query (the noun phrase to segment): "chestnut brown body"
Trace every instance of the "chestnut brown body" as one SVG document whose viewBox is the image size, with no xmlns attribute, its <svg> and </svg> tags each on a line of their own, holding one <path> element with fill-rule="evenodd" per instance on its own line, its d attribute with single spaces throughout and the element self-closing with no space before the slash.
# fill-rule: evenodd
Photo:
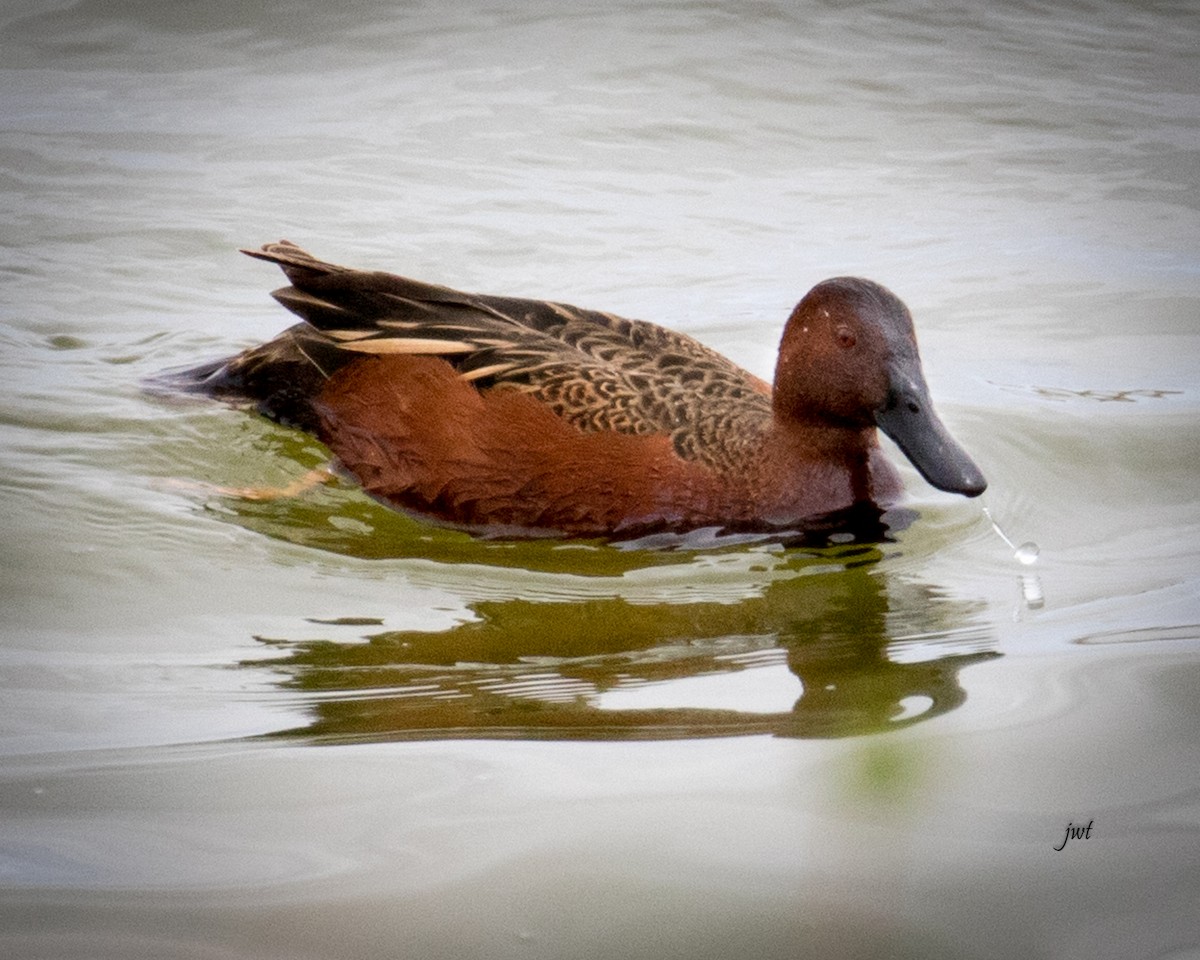
<svg viewBox="0 0 1200 960">
<path fill-rule="evenodd" d="M 877 445 L 877 427 L 889 432 L 931 484 L 973 497 L 987 486 L 980 472 L 936 418 L 925 386 L 909 312 L 893 294 L 872 281 L 842 277 L 820 283 L 798 304 L 785 325 L 773 387 L 691 338 L 649 323 L 543 301 L 472 295 L 384 273 L 360 271 L 324 263 L 285 241 L 246 253 L 280 264 L 292 284 L 273 295 L 304 321 L 264 345 L 177 376 L 177 383 L 224 398 L 253 402 L 264 414 L 317 435 L 371 494 L 398 507 L 453 525 L 515 532 L 608 535 L 714 527 L 726 530 L 801 530 L 860 504 L 889 504 L 900 492 L 898 476 Z"/>
</svg>

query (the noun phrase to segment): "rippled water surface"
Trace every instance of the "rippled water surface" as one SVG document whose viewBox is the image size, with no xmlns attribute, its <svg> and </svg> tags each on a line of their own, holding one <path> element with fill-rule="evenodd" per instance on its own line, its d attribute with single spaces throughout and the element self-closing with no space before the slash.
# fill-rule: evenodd
<svg viewBox="0 0 1200 960">
<path fill-rule="evenodd" d="M 0 638 L 0 955 L 31 958 L 1194 957 L 1200 949 L 1200 482 L 1200 15 L 1192 3 L 444 3 L 14 0 L 0 14 Z M 234 409 L 147 394 L 146 377 L 269 338 L 289 321 L 267 295 L 279 274 L 235 252 L 285 236 L 329 258 L 476 291 L 554 298 L 685 329 L 768 378 L 783 318 L 809 286 L 828 275 L 863 274 L 891 286 L 914 310 L 928 378 L 943 418 L 990 478 L 983 504 L 934 492 L 905 464 L 909 517 L 889 542 L 806 550 L 759 542 L 581 543 L 481 541 L 388 512 L 344 480 L 273 500 L 248 500 L 221 489 L 289 484 L 327 459 L 316 442 Z M 1014 544 L 1036 543 L 1039 561 L 1022 565 L 991 522 Z"/>
</svg>

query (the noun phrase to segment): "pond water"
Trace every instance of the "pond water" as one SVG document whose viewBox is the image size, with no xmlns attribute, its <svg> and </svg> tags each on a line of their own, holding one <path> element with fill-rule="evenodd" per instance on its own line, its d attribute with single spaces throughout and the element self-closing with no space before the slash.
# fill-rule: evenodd
<svg viewBox="0 0 1200 960">
<path fill-rule="evenodd" d="M 0 15 L 0 543 L 0 955 L 25 958 L 1200 957 L 1200 127 L 1200 12 L 1190 2 L 503 2 L 11 0 Z M 141 384 L 159 370 L 223 355 L 277 333 L 289 319 L 267 296 L 279 274 L 235 252 L 285 236 L 330 259 L 483 292 L 559 299 L 681 328 L 769 378 L 782 319 L 813 282 L 847 272 L 885 282 L 913 308 L 930 386 L 943 418 L 990 479 L 981 503 L 934 492 L 905 464 L 910 520 L 887 542 L 800 551 L 768 543 L 638 544 L 484 541 L 392 514 L 345 481 L 262 502 L 220 488 L 288 484 L 327 458 L 315 441 L 223 405 L 149 395 Z M 1033 565 L 1013 556 L 1026 541 L 1041 549 Z"/>
</svg>

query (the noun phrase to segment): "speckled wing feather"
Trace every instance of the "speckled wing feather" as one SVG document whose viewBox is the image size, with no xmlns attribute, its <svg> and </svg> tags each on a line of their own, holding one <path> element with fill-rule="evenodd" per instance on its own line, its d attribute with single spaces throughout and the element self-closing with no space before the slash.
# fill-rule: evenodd
<svg viewBox="0 0 1200 960">
<path fill-rule="evenodd" d="M 294 327 L 273 343 L 290 356 L 299 349 L 325 377 L 358 355 L 400 353 L 441 355 L 478 388 L 516 389 L 533 395 L 580 430 L 638 434 L 668 433 L 680 457 L 733 471 L 771 421 L 770 387 L 716 352 L 682 334 L 649 323 L 550 302 L 470 294 L 385 273 L 361 271 L 326 263 L 284 240 L 247 254 L 279 264 L 293 285 L 274 292 L 272 296 L 314 328 Z"/>
</svg>

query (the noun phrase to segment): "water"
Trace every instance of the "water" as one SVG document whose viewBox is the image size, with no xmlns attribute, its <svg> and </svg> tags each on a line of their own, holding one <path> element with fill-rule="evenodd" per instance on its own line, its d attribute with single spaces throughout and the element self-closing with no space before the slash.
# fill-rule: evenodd
<svg viewBox="0 0 1200 960">
<path fill-rule="evenodd" d="M 163 3 L 21 0 L 0 12 L 0 458 L 0 690 L 0 954 L 17 957 L 1167 957 L 1200 948 L 1200 708 L 1198 337 L 1200 333 L 1200 16 L 1190 3 L 731 4 L 721 3 Z M 665 549 L 475 540 L 391 514 L 342 482 L 274 501 L 244 501 L 214 488 L 289 484 L 325 460 L 316 443 L 233 410 L 145 395 L 143 378 L 274 335 L 288 319 L 266 295 L 278 274 L 234 252 L 284 236 L 332 259 L 490 293 L 549 297 L 674 325 L 769 377 L 782 318 L 822 277 L 857 272 L 889 285 L 912 307 L 939 412 L 991 480 L 983 505 L 934 492 L 905 466 L 914 520 L 892 542 L 809 552 L 747 542 Z"/>
</svg>

